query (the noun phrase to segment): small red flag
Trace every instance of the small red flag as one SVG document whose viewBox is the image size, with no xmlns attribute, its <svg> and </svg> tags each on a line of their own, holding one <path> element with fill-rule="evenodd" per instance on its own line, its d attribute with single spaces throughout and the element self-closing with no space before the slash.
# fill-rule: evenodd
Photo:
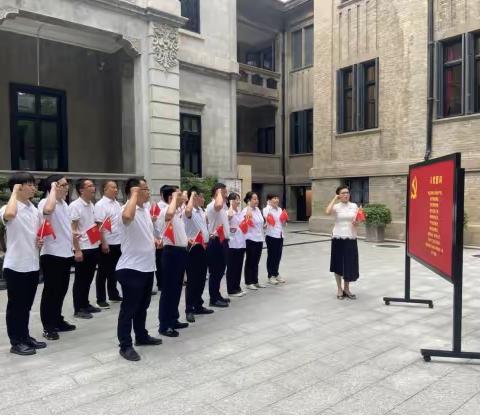
<svg viewBox="0 0 480 416">
<path fill-rule="evenodd" d="M 112 231 L 112 224 L 110 216 L 106 217 L 102 224 L 100 225 L 99 229 L 100 231 L 104 229 L 110 232 Z"/>
<path fill-rule="evenodd" d="M 196 243 L 204 245 L 205 241 L 204 240 L 203 235 L 201 231 L 199 231 L 194 240 L 194 243 Z"/>
<path fill-rule="evenodd" d="M 219 225 L 217 228 L 216 233 L 217 231 L 217 235 L 221 243 L 225 240 L 225 236 L 224 229 L 223 225 Z"/>
<path fill-rule="evenodd" d="M 287 222 L 289 218 L 287 211 L 284 209 L 283 209 L 281 214 L 280 215 L 280 221 L 283 223 Z"/>
<path fill-rule="evenodd" d="M 254 223 L 252 217 L 247 217 L 245 220 L 247 225 L 249 226 L 247 227 L 253 227 L 254 225 Z"/>
<path fill-rule="evenodd" d="M 89 240 L 92 245 L 96 243 L 101 241 L 101 236 L 100 231 L 97 225 L 93 225 L 93 226 L 89 228 L 86 232 L 87 235 Z"/>
<path fill-rule="evenodd" d="M 272 214 L 268 214 L 266 220 L 269 225 L 274 226 L 275 224 L 275 220 Z"/>
<path fill-rule="evenodd" d="M 56 239 L 56 236 L 52 226 L 49 222 L 48 220 L 44 219 L 41 226 L 37 232 L 37 236 L 42 239 L 47 236 L 52 235 L 53 238 Z"/>
<path fill-rule="evenodd" d="M 366 220 L 366 216 L 364 211 L 362 207 L 360 207 L 357 212 L 357 214 L 355 220 L 357 222 L 364 222 Z"/>
<path fill-rule="evenodd" d="M 239 227 L 243 234 L 246 234 L 248 231 L 249 226 L 247 221 L 245 218 L 241 223 L 240 221 Z"/>
<path fill-rule="evenodd" d="M 173 245 L 175 245 L 175 241 L 173 224 L 170 222 L 169 222 L 165 229 L 163 236 L 169 239 Z"/>
<path fill-rule="evenodd" d="M 157 203 L 153 203 L 153 204 L 150 209 L 150 215 L 153 217 L 158 217 L 160 214 L 161 210 Z"/>
</svg>

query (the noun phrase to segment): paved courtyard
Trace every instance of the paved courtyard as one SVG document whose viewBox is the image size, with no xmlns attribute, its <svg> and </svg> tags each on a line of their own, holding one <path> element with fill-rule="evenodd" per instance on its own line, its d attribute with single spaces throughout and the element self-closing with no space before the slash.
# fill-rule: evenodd
<svg viewBox="0 0 480 416">
<path fill-rule="evenodd" d="M 135 364 L 119 358 L 115 331 L 119 304 L 87 321 L 77 321 L 72 317 L 71 294 L 67 296 L 66 319 L 78 325 L 78 330 L 61 335 L 61 340 L 48 342 L 48 348 L 31 357 L 20 357 L 9 354 L 5 328 L 6 291 L 0 292 L 0 413 L 25 414 L 39 413 L 98 414 L 112 413 L 161 414 L 220 414 L 224 413 L 285 414 L 321 413 L 326 414 L 480 414 L 480 362 L 435 359 L 425 364 L 419 353 L 420 348 L 448 348 L 451 342 L 452 288 L 449 283 L 412 261 L 412 296 L 434 299 L 435 307 L 395 305 L 384 306 L 382 296 L 401 296 L 403 292 L 403 272 L 404 246 L 386 248 L 363 242 L 359 242 L 361 277 L 353 289 L 359 300 L 337 300 L 334 279 L 328 271 L 330 246 L 326 237 L 304 233 L 305 225 L 291 224 L 281 270 L 288 283 L 278 287 L 269 287 L 232 300 L 231 307 L 209 316 L 201 316 L 176 339 L 163 338 L 163 345 L 156 347 L 138 347 L 142 360 Z M 463 347 L 469 351 L 480 351 L 480 286 L 476 284 L 480 273 L 480 258 L 472 257 L 480 251 L 466 250 L 464 272 Z M 32 335 L 41 340 L 39 313 L 40 286 L 30 323 Z M 156 332 L 158 295 L 153 297 L 147 324 L 153 336 Z M 264 281 L 266 256 L 264 251 L 261 268 Z"/>
</svg>

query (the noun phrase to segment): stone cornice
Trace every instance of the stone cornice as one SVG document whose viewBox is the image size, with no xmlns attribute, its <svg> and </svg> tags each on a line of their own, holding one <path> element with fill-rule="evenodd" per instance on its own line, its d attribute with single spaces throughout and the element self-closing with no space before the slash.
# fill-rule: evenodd
<svg viewBox="0 0 480 416">
<path fill-rule="evenodd" d="M 193 72 L 213 76 L 224 79 L 231 79 L 235 78 L 236 79 L 239 77 L 238 72 L 233 72 L 223 71 L 215 68 L 209 67 L 204 66 L 180 60 L 180 70 L 184 69 L 185 70 L 189 70 Z"/>
</svg>

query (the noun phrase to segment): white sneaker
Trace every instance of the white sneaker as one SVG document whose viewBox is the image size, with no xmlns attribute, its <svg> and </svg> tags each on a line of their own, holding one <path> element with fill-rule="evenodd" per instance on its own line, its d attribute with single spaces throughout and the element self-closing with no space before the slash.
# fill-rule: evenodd
<svg viewBox="0 0 480 416">
<path fill-rule="evenodd" d="M 281 277 L 282 276 L 277 276 L 276 279 L 277 282 L 280 283 L 286 283 L 286 280 Z"/>
<path fill-rule="evenodd" d="M 263 284 L 259 282 L 260 283 L 256 283 L 255 286 L 258 288 L 266 288 L 266 285 Z"/>
<path fill-rule="evenodd" d="M 247 288 L 251 290 L 258 290 L 258 287 L 254 284 L 250 284 L 245 286 L 247 287 Z"/>
<path fill-rule="evenodd" d="M 229 297 L 241 297 L 245 295 L 246 294 L 242 291 L 239 292 L 231 294 L 229 294 Z"/>
<path fill-rule="evenodd" d="M 268 283 L 272 285 L 277 285 L 279 283 L 275 277 L 271 277 L 269 278 L 268 279 Z"/>
</svg>

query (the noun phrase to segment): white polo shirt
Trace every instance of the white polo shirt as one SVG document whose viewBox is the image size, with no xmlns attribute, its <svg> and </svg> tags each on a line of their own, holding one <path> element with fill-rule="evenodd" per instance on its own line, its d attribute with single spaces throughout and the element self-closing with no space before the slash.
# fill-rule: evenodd
<svg viewBox="0 0 480 416">
<path fill-rule="evenodd" d="M 229 242 L 229 248 L 236 249 L 241 249 L 246 247 L 245 236 L 239 227 L 239 225 L 244 219 L 244 215 L 239 208 L 234 214 L 230 220 L 229 237 L 230 237 Z"/>
<path fill-rule="evenodd" d="M 103 234 L 106 241 L 109 245 L 116 245 L 121 244 L 121 233 L 120 222 L 122 221 L 121 216 L 122 208 L 120 204 L 117 200 L 113 199 L 104 196 L 94 205 L 94 214 L 96 222 L 101 223 L 108 217 L 110 217 L 112 225 L 112 229 L 110 233 L 107 229 Z"/>
<path fill-rule="evenodd" d="M 156 238 L 162 240 L 163 232 L 164 232 L 163 225 L 165 224 L 161 224 L 159 219 L 158 217 L 154 224 L 154 230 L 155 234 L 154 234 Z M 168 204 L 164 201 L 162 200 L 157 203 L 157 204 L 160 209 L 160 213 L 168 208 Z"/>
<path fill-rule="evenodd" d="M 155 244 L 153 232 L 153 225 L 149 210 L 149 206 L 140 207 L 137 205 L 134 219 L 128 224 L 124 224 L 120 221 L 121 235 L 121 256 L 116 266 L 116 270 L 129 269 L 135 270 L 141 272 L 153 272 L 156 270 L 155 261 Z M 125 209 L 126 205 L 124 205 L 121 212 Z"/>
<path fill-rule="evenodd" d="M 39 261 L 39 250 L 36 245 L 37 233 L 42 221 L 42 217 L 36 207 L 30 202 L 24 203 L 17 201 L 17 213 L 14 219 L 7 221 L 3 218 L 6 209 L 6 205 L 0 209 L 0 219 L 6 228 L 6 240 L 7 250 L 5 254 L 3 267 L 21 273 L 26 273 L 40 270 Z"/>
<path fill-rule="evenodd" d="M 51 225 L 55 233 L 56 238 L 54 240 L 53 236 L 48 236 L 44 238 L 44 243 L 40 253 L 42 255 L 51 255 L 64 258 L 68 258 L 73 256 L 72 230 L 68 204 L 64 200 L 58 201 L 57 199 L 54 211 L 49 215 L 44 215 Z M 43 214 L 43 210 L 46 203 L 46 199 L 42 199 L 39 203 L 38 208 L 40 214 Z"/>
<path fill-rule="evenodd" d="M 248 232 L 245 235 L 245 239 L 257 242 L 264 242 L 264 219 L 260 210 L 257 206 L 255 209 L 252 209 L 252 219 L 254 226 L 248 228 Z M 242 210 L 242 214 L 245 216 L 247 211 L 247 207 Z"/>
<path fill-rule="evenodd" d="M 215 211 L 214 204 L 216 203 L 212 200 L 207 206 L 206 211 L 207 220 L 208 224 L 208 230 L 211 235 L 217 235 L 217 229 L 222 223 L 224 231 L 225 238 L 229 238 L 229 224 L 226 203 L 221 211 Z"/>
<path fill-rule="evenodd" d="M 80 247 L 82 250 L 89 249 L 94 249 L 99 247 L 100 242 L 96 242 L 95 244 L 91 244 L 89 239 L 86 233 L 86 231 L 96 224 L 94 214 L 94 204 L 91 202 L 86 202 L 80 197 L 79 197 L 69 205 L 70 217 L 71 221 L 78 221 L 78 229 L 81 234 L 79 241 Z"/>
<path fill-rule="evenodd" d="M 193 208 L 191 218 L 188 218 L 184 213 L 183 216 L 185 227 L 185 231 L 188 239 L 193 240 L 198 234 L 201 231 L 205 244 L 208 243 L 209 238 L 209 234 L 207 226 L 205 214 L 201 208 Z"/>
<path fill-rule="evenodd" d="M 188 247 L 188 240 L 187 235 L 185 231 L 185 225 L 182 216 L 181 210 L 179 208 L 171 220 L 172 223 L 175 241 L 175 245 L 169 239 L 164 237 L 163 240 L 164 246 L 171 245 L 169 246 L 184 247 Z M 162 236 L 168 224 L 165 221 L 165 217 L 167 209 L 161 211 L 159 218 L 159 223 L 162 230 Z"/>
<path fill-rule="evenodd" d="M 265 233 L 267 236 L 275 238 L 283 238 L 283 229 L 284 225 L 280 220 L 281 212 L 282 214 L 282 209 L 278 207 L 276 209 L 270 205 L 268 205 L 263 209 L 263 213 L 265 220 L 270 213 L 274 219 L 276 223 L 272 226 L 266 221 L 267 227 Z"/>
</svg>

